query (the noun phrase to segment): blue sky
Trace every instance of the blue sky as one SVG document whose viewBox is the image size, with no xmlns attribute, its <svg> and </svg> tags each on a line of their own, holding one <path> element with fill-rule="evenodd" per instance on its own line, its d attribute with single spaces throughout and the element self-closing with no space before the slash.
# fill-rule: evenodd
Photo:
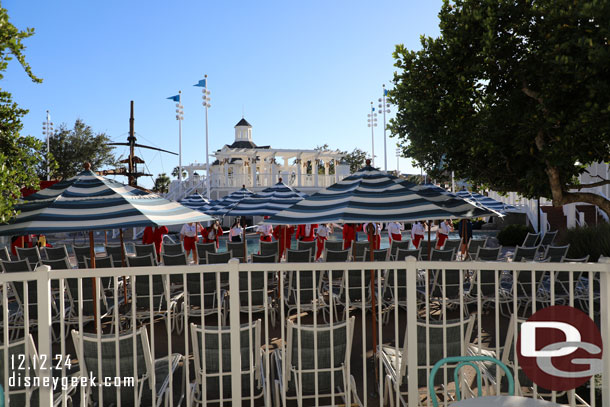
<svg viewBox="0 0 610 407">
<path fill-rule="evenodd" d="M 135 101 L 135 128 L 138 142 L 178 152 L 178 131 L 174 103 L 165 99 L 182 89 L 185 120 L 183 124 L 183 164 L 196 161 L 205 162 L 204 112 L 199 88 L 192 86 L 207 73 L 212 100 L 209 114 L 210 152 L 231 143 L 234 137 L 233 128 L 243 115 L 253 126 L 253 142 L 279 148 L 312 149 L 319 144 L 350 151 L 357 147 L 371 153 L 371 133 L 366 122 L 372 100 L 376 106 L 384 83 L 390 88 L 394 70 L 392 53 L 396 44 L 403 43 L 410 49 L 419 49 L 419 35 L 438 36 L 438 14 L 442 0 L 364 2 L 360 1 L 209 1 L 42 1 L 6 0 L 1 4 L 8 10 L 12 23 L 21 29 L 35 27 L 36 34 L 25 41 L 27 58 L 35 74 L 44 79 L 43 85 L 32 83 L 18 64 L 12 61 L 0 86 L 12 94 L 19 105 L 30 110 L 24 121 L 24 133 L 40 137 L 46 110 L 50 110 L 56 129 L 62 122 L 71 127 L 79 117 L 97 132 L 106 132 L 113 141 L 125 141 L 129 128 L 129 102 Z M 151 174 L 170 172 L 179 163 L 176 156 L 144 150 L 135 153 L 145 159 Z M 383 167 L 382 119 L 375 135 L 376 165 Z M 395 140 L 388 137 L 388 170 L 396 169 Z M 402 172 L 420 172 L 410 166 L 410 160 L 402 158 L 399 165 Z M 152 179 L 141 178 L 140 184 L 151 187 Z M 126 154 L 128 149 L 118 148 L 117 153 Z"/>
</svg>

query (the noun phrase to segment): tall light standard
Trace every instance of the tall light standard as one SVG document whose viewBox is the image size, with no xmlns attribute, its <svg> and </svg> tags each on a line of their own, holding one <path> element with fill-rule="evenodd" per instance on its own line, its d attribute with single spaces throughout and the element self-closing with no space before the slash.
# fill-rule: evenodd
<svg viewBox="0 0 610 407">
<path fill-rule="evenodd" d="M 396 168 L 397 176 L 400 174 L 399 167 L 399 160 L 401 152 L 401 149 L 399 148 L 397 148 L 396 151 L 397 164 Z"/>
<path fill-rule="evenodd" d="M 375 109 L 373 106 L 373 102 L 371 102 L 371 113 L 367 115 L 368 117 L 368 125 L 371 129 L 372 143 L 372 163 L 373 167 L 375 166 L 375 162 L 374 143 L 374 129 L 377 125 L 377 113 L 375 113 Z"/>
<path fill-rule="evenodd" d="M 178 175 L 180 196 L 182 193 L 183 188 L 183 184 L 182 175 L 183 175 L 181 153 L 182 152 L 181 145 L 181 123 L 184 118 L 183 106 L 181 103 L 181 90 L 178 95 L 166 98 L 176 102 L 176 119 L 179 123 L 179 173 Z"/>
<path fill-rule="evenodd" d="M 379 103 L 378 107 L 383 114 L 383 123 L 384 145 L 384 171 L 388 172 L 387 171 L 387 159 L 386 138 L 386 113 L 390 113 L 389 108 L 390 104 L 386 102 L 386 97 L 388 92 L 385 88 L 385 84 L 383 84 L 383 97 L 378 99 Z"/>
<path fill-rule="evenodd" d="M 205 109 L 205 121 L 206 143 L 206 170 L 207 174 L 206 179 L 206 194 L 209 201 L 210 197 L 210 175 L 209 156 L 209 152 L 208 119 L 208 108 L 211 108 L 210 101 L 210 92 L 207 88 L 207 75 L 204 75 L 204 79 L 200 80 L 197 84 L 193 85 L 197 87 L 202 87 L 202 104 Z"/>
<path fill-rule="evenodd" d="M 50 138 L 53 134 L 54 130 L 53 128 L 53 124 L 50 120 L 50 114 L 48 109 L 46 112 L 46 120 L 43 124 L 43 130 L 41 134 L 46 135 L 47 149 L 47 155 L 46 159 L 47 163 L 47 181 L 51 180 L 50 179 L 50 167 L 49 163 L 50 147 Z"/>
</svg>

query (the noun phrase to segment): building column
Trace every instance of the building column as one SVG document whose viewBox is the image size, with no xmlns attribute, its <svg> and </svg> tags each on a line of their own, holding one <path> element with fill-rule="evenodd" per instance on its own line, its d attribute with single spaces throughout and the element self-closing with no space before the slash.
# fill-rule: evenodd
<svg viewBox="0 0 610 407">
<path fill-rule="evenodd" d="M 220 185 L 223 186 L 228 186 L 229 184 L 228 171 L 229 167 L 226 158 L 223 162 L 222 167 L 223 165 L 224 181 L 220 183 L 225 185 Z"/>
<path fill-rule="evenodd" d="M 312 170 L 314 178 L 314 187 L 318 187 L 319 185 L 318 169 L 319 165 L 319 160 L 320 159 L 316 158 L 312 161 Z"/>
<path fill-rule="evenodd" d="M 252 183 L 251 185 L 252 187 L 256 187 L 256 157 L 252 158 L 250 158 L 251 174 L 251 179 Z"/>
<path fill-rule="evenodd" d="M 324 183 L 324 187 L 328 187 L 330 185 L 329 180 L 329 166 L 330 164 L 328 160 L 324 160 L 324 170 L 325 176 Z"/>
<path fill-rule="evenodd" d="M 337 183 L 339 182 L 338 167 L 338 161 L 335 159 L 333 159 L 335 174 L 335 183 Z"/>
<path fill-rule="evenodd" d="M 298 187 L 302 187 L 302 162 L 301 157 L 302 156 L 298 155 L 295 163 L 297 167 L 297 183 Z"/>
<path fill-rule="evenodd" d="M 271 178 L 271 186 L 278 182 L 277 175 L 277 165 L 275 162 L 275 155 L 274 155 L 270 158 Z"/>
</svg>

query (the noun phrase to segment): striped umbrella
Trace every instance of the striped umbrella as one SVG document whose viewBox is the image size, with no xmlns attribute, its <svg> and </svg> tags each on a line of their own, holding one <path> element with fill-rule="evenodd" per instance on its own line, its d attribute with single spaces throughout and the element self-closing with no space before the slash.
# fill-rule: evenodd
<svg viewBox="0 0 610 407">
<path fill-rule="evenodd" d="M 465 218 L 494 215 L 497 213 L 476 206 L 460 198 L 454 197 L 438 191 L 424 188 L 368 166 L 354 174 L 272 216 L 267 222 L 274 224 L 291 224 L 341 222 L 359 223 L 370 222 L 408 221 Z"/>
<path fill-rule="evenodd" d="M 476 204 L 485 208 L 491 209 L 503 215 L 509 212 L 520 212 L 520 210 L 513 206 L 496 200 L 478 193 L 476 192 L 470 192 L 466 190 L 457 191 L 456 195 L 462 198 L 472 202 Z"/>
<path fill-rule="evenodd" d="M 307 195 L 283 183 L 281 179 L 278 183 L 271 187 L 265 189 L 259 193 L 254 194 L 247 198 L 242 199 L 225 214 L 232 216 L 271 216 L 295 204 L 304 199 Z"/>
<path fill-rule="evenodd" d="M 191 209 L 195 210 L 206 211 L 202 208 L 209 209 L 209 205 L 210 201 L 209 201 L 200 194 L 198 193 L 194 193 L 187 196 L 177 202 Z"/>
<path fill-rule="evenodd" d="M 192 210 L 178 203 L 167 200 L 154 193 L 149 193 L 97 175 L 87 169 L 76 176 L 60 182 L 27 197 L 14 208 L 21 213 L 9 223 L 0 226 L 0 235 L 16 235 L 34 233 L 52 233 L 117 229 L 138 226 L 165 226 L 195 222 L 211 221 L 213 218 L 203 213 Z"/>
<path fill-rule="evenodd" d="M 235 205 L 243 200 L 243 199 L 248 198 L 254 195 L 254 193 L 246 188 L 244 184 L 241 189 L 235 191 L 219 200 L 209 209 L 208 213 L 212 215 L 221 216 L 225 216 Z"/>
</svg>

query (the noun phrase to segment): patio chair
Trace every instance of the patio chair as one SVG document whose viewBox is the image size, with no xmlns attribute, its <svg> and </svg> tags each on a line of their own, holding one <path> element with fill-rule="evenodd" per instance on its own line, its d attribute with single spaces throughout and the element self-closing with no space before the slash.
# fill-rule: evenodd
<svg viewBox="0 0 610 407">
<path fill-rule="evenodd" d="M 239 259 L 240 262 L 244 262 L 244 246 L 243 242 L 227 242 L 227 251 L 228 251 L 232 252 L 233 256 L 238 259 Z"/>
<path fill-rule="evenodd" d="M 31 265 L 32 269 L 34 269 L 41 264 L 41 256 L 38 247 L 24 248 L 16 247 L 16 252 L 19 260 L 27 259 Z"/>
<path fill-rule="evenodd" d="M 369 269 L 350 269 L 342 273 L 342 277 L 338 287 L 328 293 L 333 295 L 333 310 L 338 319 L 344 319 L 346 318 L 351 308 L 368 311 L 372 308 L 371 297 L 371 278 Z M 339 318 L 339 306 L 343 307 L 343 317 Z M 377 275 L 377 270 L 374 274 Z"/>
<path fill-rule="evenodd" d="M 540 244 L 542 250 L 545 250 L 548 246 L 552 246 L 555 239 L 558 233 L 558 231 L 547 231 L 542 237 Z"/>
<path fill-rule="evenodd" d="M 537 242 L 539 239 L 541 234 L 539 233 L 530 233 L 528 232 L 521 246 L 527 248 L 531 247 L 535 247 Z"/>
<path fill-rule="evenodd" d="M 324 243 L 324 247 L 325 251 L 328 250 L 335 251 L 339 251 L 343 250 L 343 246 L 344 244 L 343 240 L 326 240 Z"/>
<path fill-rule="evenodd" d="M 475 259 L 476 257 L 477 252 L 479 248 L 485 248 L 487 243 L 487 239 L 476 239 L 472 238 L 474 239 L 470 239 L 468 246 L 468 252 L 469 256 L 471 259 Z M 456 252 L 460 250 L 457 248 Z"/>
<path fill-rule="evenodd" d="M 351 247 L 352 251 L 352 257 L 353 261 L 364 261 L 364 258 L 365 250 L 370 248 L 370 243 L 367 241 L 357 241 L 353 242 Z"/>
<path fill-rule="evenodd" d="M 316 246 L 316 242 L 315 240 L 310 242 L 306 241 L 302 241 L 298 240 L 297 242 L 297 246 L 296 250 L 300 251 L 305 250 L 310 250 L 311 252 L 311 261 L 312 263 L 315 259 Z"/>
<path fill-rule="evenodd" d="M 514 253 L 512 258 L 512 262 L 531 261 L 536 260 L 538 256 L 539 246 L 526 247 L 522 246 L 517 246 Z"/>
<path fill-rule="evenodd" d="M 549 259 L 550 262 L 562 262 L 567 255 L 570 246 L 569 244 L 565 246 L 546 246 L 543 257 L 544 260 Z"/>
<path fill-rule="evenodd" d="M 226 252 L 216 253 L 206 252 L 206 264 L 228 264 L 229 260 L 233 257 L 232 252 Z M 228 272 L 220 272 L 220 284 L 224 287 L 228 286 L 229 277 Z"/>
<path fill-rule="evenodd" d="M 476 317 L 472 316 L 462 321 L 458 320 L 447 320 L 445 324 L 440 321 L 416 322 L 417 338 L 417 387 L 421 389 L 429 383 L 427 373 L 434 366 L 427 364 L 428 360 L 432 363 L 446 357 L 467 355 L 468 347 Z M 407 354 L 408 348 L 407 339 L 408 335 L 405 331 L 403 345 L 397 349 L 395 345 L 380 345 L 377 350 L 377 355 L 382 361 L 385 376 L 384 399 L 389 401 L 392 407 L 397 401 L 406 407 L 408 404 L 404 397 L 407 393 L 406 389 L 408 384 L 407 375 Z M 430 392 L 434 386 L 443 385 L 444 377 L 435 376 Z M 453 368 L 447 368 L 448 378 L 453 375 Z M 398 401 L 395 397 L 398 390 Z M 407 327 L 407 331 L 414 327 Z"/>
<path fill-rule="evenodd" d="M 163 254 L 172 255 L 178 255 L 182 253 L 184 253 L 184 248 L 182 244 L 180 243 L 163 243 L 161 250 L 162 255 Z"/>
<path fill-rule="evenodd" d="M 389 259 L 389 249 L 381 249 L 377 250 L 373 250 L 373 259 L 372 261 L 388 261 Z M 364 253 L 364 261 L 371 261 L 370 259 L 370 250 L 367 248 Z"/>
<path fill-rule="evenodd" d="M 127 267 L 127 258 L 125 249 L 124 245 L 105 245 L 106 256 L 111 256 L 113 260 L 113 267 L 119 268 L 120 267 Z M 125 259 L 125 264 L 123 264 L 123 259 Z M 85 257 L 89 257 L 88 253 Z"/>
<path fill-rule="evenodd" d="M 110 256 L 105 256 L 95 257 L 95 265 L 96 269 L 109 268 L 114 268 L 114 262 L 113 257 L 109 255 Z M 109 295 L 112 295 L 112 293 L 114 278 L 112 277 L 101 277 L 100 279 L 102 286 L 105 291 L 109 292 Z M 87 268 L 91 268 L 90 261 L 90 257 L 84 257 L 85 265 L 86 263 Z M 124 284 L 121 281 L 120 285 Z"/>
<path fill-rule="evenodd" d="M 151 243 L 152 244 L 134 244 L 135 254 L 136 257 L 141 257 L 150 254 L 154 260 L 154 265 L 158 265 L 157 259 L 158 259 L 155 245 Z"/>
<path fill-rule="evenodd" d="M 51 267 L 51 269 L 59 270 L 63 270 L 72 269 L 72 267 L 67 256 L 65 257 L 60 259 L 48 260 L 41 260 L 41 264 Z M 52 280 L 52 283 L 56 281 Z"/>
<path fill-rule="evenodd" d="M 284 280 L 284 302 L 288 310 L 287 317 L 294 311 L 298 313 L 305 311 L 322 311 L 325 307 L 321 293 L 322 284 L 321 271 L 308 271 L 303 270 L 299 271 L 287 271 L 287 276 Z M 310 250 L 287 250 L 287 263 L 307 263 L 311 262 L 311 255 Z"/>
<path fill-rule="evenodd" d="M 94 305 L 93 286 L 93 278 L 81 278 L 82 301 L 80 300 L 78 287 L 79 279 L 71 278 L 66 279 L 66 290 L 68 295 L 69 305 L 69 309 L 64 318 L 66 325 L 66 333 L 69 333 L 71 326 L 77 327 L 80 322 L 79 316 L 82 312 L 82 320 L 84 325 L 95 320 L 94 308 L 99 314 L 100 321 L 107 317 L 111 317 L 114 321 L 114 316 L 112 313 L 114 306 L 113 297 L 105 298 L 103 282 L 99 279 L 101 286 L 96 286 L 96 293 L 95 298 L 96 307 Z M 112 324 L 113 329 L 115 324 Z"/>
<path fill-rule="evenodd" d="M 162 260 L 164 266 L 187 266 L 188 262 L 186 254 L 183 250 L 181 253 L 176 254 L 172 254 L 162 253 Z M 184 281 L 183 280 L 183 276 L 180 274 L 170 274 L 170 281 L 172 292 L 182 289 Z"/>
<path fill-rule="evenodd" d="M 530 270 L 521 270 L 516 271 L 516 282 L 514 281 L 515 277 L 513 277 L 513 284 L 517 283 L 517 300 L 519 308 L 523 308 L 523 316 L 528 315 L 528 308 L 532 303 L 534 301 L 542 303 L 549 303 L 548 290 L 544 290 L 544 280 L 549 277 L 547 276 L 549 272 L 541 270 L 532 271 Z M 542 263 L 537 261 L 532 262 L 531 261 L 527 263 Z M 514 292 L 510 290 L 511 296 Z M 523 262 L 527 262 L 525 259 Z"/>
<path fill-rule="evenodd" d="M 401 259 L 403 260 L 410 256 L 412 256 L 416 258 L 416 260 L 420 261 L 421 259 L 421 248 L 419 249 L 398 249 L 395 258 L 396 260 Z"/>
<path fill-rule="evenodd" d="M 444 250 L 454 250 L 456 254 L 457 253 L 459 252 L 460 248 L 461 240 L 459 239 L 447 239 L 444 244 L 442 248 Z"/>
<path fill-rule="evenodd" d="M 441 269 L 437 270 L 428 270 L 431 274 L 431 288 L 429 294 L 429 300 L 432 306 L 436 306 L 439 311 L 439 319 L 446 308 L 453 309 L 464 305 L 463 310 L 465 316 L 469 316 L 468 305 L 469 304 L 477 301 L 470 293 L 472 286 L 469 275 L 467 270 L 461 269 Z M 454 250 L 433 250 L 431 257 L 433 261 L 452 261 L 455 257 Z"/>
<path fill-rule="evenodd" d="M 84 257 L 90 257 L 91 255 L 90 247 L 88 246 L 78 246 L 74 245 L 73 248 L 74 254 L 77 261 L 78 268 L 81 269 L 85 269 L 86 267 L 85 260 L 84 262 Z"/>
<path fill-rule="evenodd" d="M 264 394 L 264 387 L 261 374 L 261 356 L 260 352 L 261 320 L 255 320 L 251 325 L 247 324 L 241 325 L 239 329 L 240 355 L 232 355 L 231 350 L 231 340 L 232 333 L 229 327 L 214 327 L 191 324 L 191 336 L 195 365 L 195 383 L 193 390 L 195 403 L 202 405 L 215 404 L 221 402 L 230 403 L 231 393 L 231 377 L 235 374 L 241 374 L 241 401 L 252 403 Z M 231 371 L 231 357 L 240 357 L 240 373 Z"/>
<path fill-rule="evenodd" d="M 453 261 L 455 258 L 455 250 L 442 250 L 432 249 L 430 259 L 430 261 Z"/>
<path fill-rule="evenodd" d="M 184 296 L 184 300 L 181 304 L 179 319 L 183 321 L 184 315 L 188 318 L 203 318 L 210 315 L 216 315 L 218 325 L 225 325 L 227 313 L 225 309 L 225 304 L 226 290 L 220 286 L 220 273 L 214 272 L 194 272 L 192 273 L 187 273 L 187 283 L 183 290 Z M 182 325 L 180 322 L 177 326 L 177 333 L 181 335 Z"/>
<path fill-rule="evenodd" d="M 349 406 L 362 405 L 357 393 L 356 383 L 348 368 L 351 354 L 354 324 L 356 318 L 352 317 L 345 321 L 332 326 L 324 325 L 313 326 L 307 325 L 298 325 L 289 320 L 287 324 L 287 339 L 285 352 L 280 350 L 275 352 L 277 375 L 275 382 L 276 405 L 280 405 L 281 395 L 285 394 L 287 400 L 299 400 L 324 399 L 330 399 L 332 405 L 344 404 Z M 283 370 L 284 363 L 281 359 L 285 356 L 285 370 Z"/>
<path fill-rule="evenodd" d="M 502 250 L 502 246 L 498 247 L 492 248 L 479 247 L 473 257 L 477 261 L 498 261 Z"/>
<path fill-rule="evenodd" d="M 62 246 L 52 247 L 45 247 L 44 250 L 45 255 L 47 260 L 57 260 L 65 258 L 69 258 L 67 250 L 65 245 L 60 245 Z"/>
<path fill-rule="evenodd" d="M 278 255 L 274 254 L 270 255 L 265 255 L 265 256 L 257 254 L 252 254 L 252 263 L 278 263 Z M 278 272 L 267 272 L 268 279 L 267 283 L 269 288 L 276 289 L 278 284 Z"/>
<path fill-rule="evenodd" d="M 181 354 L 174 353 L 168 356 L 153 360 L 146 329 L 140 328 L 135 333 L 130 331 L 121 335 L 117 338 L 114 334 L 106 335 L 101 335 L 99 342 L 96 334 L 84 333 L 72 330 L 72 337 L 80 365 L 82 376 L 93 376 L 97 378 L 98 383 L 103 382 L 104 378 L 108 378 L 112 381 L 116 380 L 118 371 L 122 383 L 127 383 L 131 378 L 133 385 L 91 387 L 88 381 L 84 388 L 85 398 L 87 402 L 99 405 L 107 405 L 116 404 L 120 401 L 122 405 L 168 405 L 171 396 L 170 379 L 184 358 Z M 184 369 L 182 383 L 173 383 L 174 387 L 184 385 Z M 101 359 L 98 359 L 98 348 L 101 353 Z M 156 400 L 153 404 L 153 395 Z M 98 376 L 101 369 L 101 377 Z"/>
<path fill-rule="evenodd" d="M 410 241 L 411 240 L 407 239 L 406 240 L 402 240 L 400 241 L 396 240 L 392 240 L 392 242 L 390 248 L 390 259 L 395 259 L 396 257 L 397 252 L 399 249 L 404 250 L 408 250 L 410 246 Z"/>
<path fill-rule="evenodd" d="M 484 356 L 458 356 L 443 358 L 436 363 L 430 373 L 429 384 L 429 393 L 434 407 L 438 407 L 438 399 L 434 388 L 435 378 L 436 374 L 441 367 L 446 364 L 457 364 L 454 372 L 454 376 L 456 399 L 458 402 L 462 399 L 460 389 L 461 385 L 458 378 L 458 374 L 461 368 L 465 366 L 470 366 L 475 368 L 477 388 L 477 393 L 478 397 L 482 397 L 482 377 L 481 372 L 475 364 L 483 362 L 496 364 L 502 368 L 508 381 L 508 394 L 514 396 L 515 392 L 514 385 L 514 380 L 508 367 L 499 360 L 489 356 Z M 467 388 L 471 391 L 470 387 Z"/>
<path fill-rule="evenodd" d="M 293 262 L 299 263 L 308 262 L 312 262 L 311 249 L 297 250 L 288 249 L 286 252 L 286 262 L 290 263 Z"/>
<path fill-rule="evenodd" d="M 0 248 L 0 260 L 7 261 L 12 261 L 10 253 L 7 247 L 6 246 L 2 248 Z"/>
<path fill-rule="evenodd" d="M 279 254 L 279 241 L 268 242 L 260 241 L 259 252 L 259 254 L 264 255 Z"/>
<path fill-rule="evenodd" d="M 156 260 L 150 252 L 149 254 L 140 256 L 131 256 L 127 257 L 127 267 L 152 267 L 157 266 Z"/>
<path fill-rule="evenodd" d="M 325 262 L 348 262 L 350 257 L 350 248 L 345 250 L 340 250 L 336 251 L 332 250 L 326 250 L 325 256 Z M 326 281 L 336 281 L 341 279 L 343 275 L 343 270 L 336 270 L 334 271 L 329 271 L 329 274 Z"/>
<path fill-rule="evenodd" d="M 267 285 L 265 288 L 265 275 L 273 275 L 273 273 L 268 273 L 262 266 L 260 270 L 245 272 L 239 272 L 239 284 L 240 312 L 245 313 L 258 313 L 262 312 L 269 313 L 272 327 L 275 327 L 276 315 L 276 305 L 270 294 L 273 293 L 273 289 L 269 286 L 270 279 L 267 277 Z M 271 255 L 256 259 L 258 264 L 265 264 L 260 260 L 272 260 L 271 256 L 275 257 L 277 255 Z"/>
<path fill-rule="evenodd" d="M 216 253 L 217 251 L 216 245 L 213 241 L 212 243 L 197 243 L 195 244 L 197 252 L 198 264 L 206 264 L 207 254 L 208 253 Z"/>
<path fill-rule="evenodd" d="M 420 243 L 421 255 L 421 259 L 424 261 L 428 260 L 428 256 L 434 249 L 435 251 L 436 244 L 436 240 L 431 240 L 433 241 L 428 242 L 427 238 L 426 240 L 422 240 Z"/>
</svg>

